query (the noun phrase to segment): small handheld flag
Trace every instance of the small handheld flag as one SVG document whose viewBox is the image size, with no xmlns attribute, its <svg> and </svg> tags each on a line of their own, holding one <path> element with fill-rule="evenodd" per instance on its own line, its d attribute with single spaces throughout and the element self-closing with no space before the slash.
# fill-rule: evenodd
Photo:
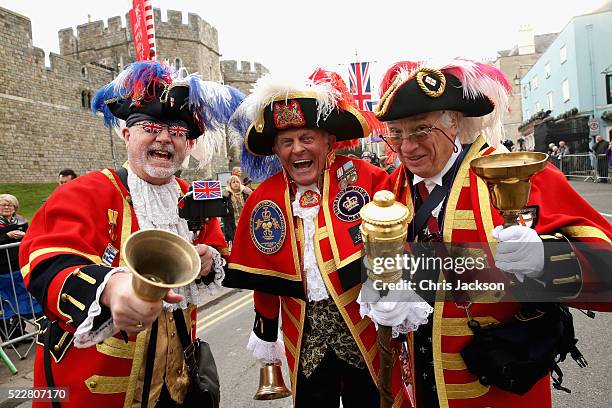
<svg viewBox="0 0 612 408">
<path fill-rule="evenodd" d="M 222 190 L 219 181 L 195 181 L 192 183 L 193 195 L 194 200 L 206 200 L 217 199 L 222 198 Z"/>
</svg>

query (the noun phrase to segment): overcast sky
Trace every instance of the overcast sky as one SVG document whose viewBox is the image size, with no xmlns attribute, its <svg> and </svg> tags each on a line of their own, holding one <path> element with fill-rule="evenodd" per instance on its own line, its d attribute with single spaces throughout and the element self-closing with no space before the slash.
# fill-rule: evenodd
<svg viewBox="0 0 612 408">
<path fill-rule="evenodd" d="M 495 59 L 496 51 L 510 48 L 517 43 L 518 29 L 521 24 L 531 24 L 536 34 L 561 31 L 573 16 L 590 12 L 604 4 L 606 0 L 461 0 L 416 1 L 364 0 L 240 0 L 153 0 L 154 7 L 161 8 L 164 21 L 167 8 L 182 11 L 195 13 L 217 28 L 219 35 L 219 47 L 223 59 L 240 59 L 260 62 L 273 71 L 312 71 L 317 65 L 337 70 L 344 75 L 347 63 L 354 61 L 356 51 L 360 60 L 377 61 L 373 68 L 374 82 L 378 82 L 380 75 L 390 63 L 400 59 L 415 59 L 461 56 L 477 59 Z M 32 22 L 34 45 L 44 49 L 46 53 L 59 51 L 57 31 L 63 28 L 75 27 L 88 21 L 103 20 L 118 15 L 124 16 L 131 7 L 131 0 L 64 0 L 44 1 L 22 0 L 0 0 L 0 5 L 30 18 Z"/>
</svg>

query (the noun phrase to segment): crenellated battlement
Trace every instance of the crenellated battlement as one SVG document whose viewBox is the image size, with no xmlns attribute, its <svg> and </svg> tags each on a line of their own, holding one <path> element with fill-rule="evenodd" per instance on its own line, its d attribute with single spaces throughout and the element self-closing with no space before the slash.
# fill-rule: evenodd
<svg viewBox="0 0 612 408">
<path fill-rule="evenodd" d="M 241 90 L 244 94 L 250 94 L 252 86 L 256 81 L 259 78 L 270 71 L 259 62 L 252 63 L 249 61 L 240 61 L 240 63 L 235 60 L 226 60 L 220 62 L 222 75 L 226 84 L 233 86 Z"/>
<path fill-rule="evenodd" d="M 121 16 L 110 17 L 105 23 L 102 19 L 76 26 L 76 36 L 73 28 L 66 28 L 59 31 L 60 53 L 64 55 L 71 55 L 93 49 L 106 48 L 131 43 L 132 37 L 129 14 L 125 14 L 124 21 Z M 154 20 L 157 38 L 170 38 L 174 40 L 183 40 L 200 42 L 206 47 L 218 54 L 218 33 L 216 29 L 195 13 L 187 13 L 187 24 L 183 23 L 183 12 L 175 10 L 167 10 L 165 20 L 162 19 L 162 13 L 160 9 L 154 8 Z"/>
<path fill-rule="evenodd" d="M 238 68 L 238 61 L 234 60 L 225 60 L 221 61 L 222 73 L 229 75 L 251 75 L 256 74 L 260 76 L 264 74 L 269 72 L 269 70 L 259 62 L 240 61 L 240 68 Z"/>
</svg>

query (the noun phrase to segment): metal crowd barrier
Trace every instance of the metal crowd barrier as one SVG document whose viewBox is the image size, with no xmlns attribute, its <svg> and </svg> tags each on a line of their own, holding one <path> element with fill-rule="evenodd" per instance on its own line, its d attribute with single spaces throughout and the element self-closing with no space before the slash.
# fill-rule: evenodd
<svg viewBox="0 0 612 408">
<path fill-rule="evenodd" d="M 26 290 L 19 270 L 14 269 L 10 257 L 10 249 L 19 247 L 19 242 L 0 245 L 0 260 L 6 259 L 6 265 L 2 264 L 0 272 L 0 357 L 12 374 L 16 374 L 17 370 L 6 351 L 11 351 L 16 354 L 19 359 L 25 359 L 33 348 L 35 344 L 38 332 L 37 317 L 42 315 L 42 309 L 40 305 Z"/>
<path fill-rule="evenodd" d="M 557 157 L 550 157 L 551 163 L 558 167 L 567 177 L 572 177 L 581 178 L 585 181 L 591 181 L 595 182 L 608 181 L 612 178 L 608 166 L 607 158 L 605 154 L 597 155 L 586 153 L 580 154 L 570 154 Z"/>
</svg>

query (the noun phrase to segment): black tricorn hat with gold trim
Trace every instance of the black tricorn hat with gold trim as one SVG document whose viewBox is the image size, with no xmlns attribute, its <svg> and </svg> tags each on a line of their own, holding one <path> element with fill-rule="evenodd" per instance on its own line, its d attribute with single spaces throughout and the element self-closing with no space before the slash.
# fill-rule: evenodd
<svg viewBox="0 0 612 408">
<path fill-rule="evenodd" d="M 387 71 L 380 87 L 381 97 L 375 112 L 378 119 L 382 121 L 390 121 L 434 111 L 457 111 L 468 117 L 478 117 L 490 114 L 496 107 L 496 102 L 503 91 L 508 92 L 510 87 L 503 74 L 496 68 L 486 64 L 462 59 L 455 59 L 449 64 L 437 69 L 422 63 L 416 63 L 404 61 L 396 64 Z"/>
<path fill-rule="evenodd" d="M 336 148 L 346 147 L 357 144 L 359 138 L 366 137 L 374 130 L 378 130 L 381 125 L 371 112 L 364 112 L 357 109 L 352 96 L 340 76 L 336 73 L 319 69 L 305 81 L 301 81 L 297 84 L 286 81 L 280 81 L 269 75 L 260 79 L 255 86 L 253 93 L 246 98 L 236 115 L 249 123 L 244 132 L 243 148 L 250 154 L 256 156 L 271 156 L 276 135 L 283 130 L 298 128 L 320 128 L 336 136 Z M 242 127 L 235 124 L 236 129 Z"/>
</svg>

